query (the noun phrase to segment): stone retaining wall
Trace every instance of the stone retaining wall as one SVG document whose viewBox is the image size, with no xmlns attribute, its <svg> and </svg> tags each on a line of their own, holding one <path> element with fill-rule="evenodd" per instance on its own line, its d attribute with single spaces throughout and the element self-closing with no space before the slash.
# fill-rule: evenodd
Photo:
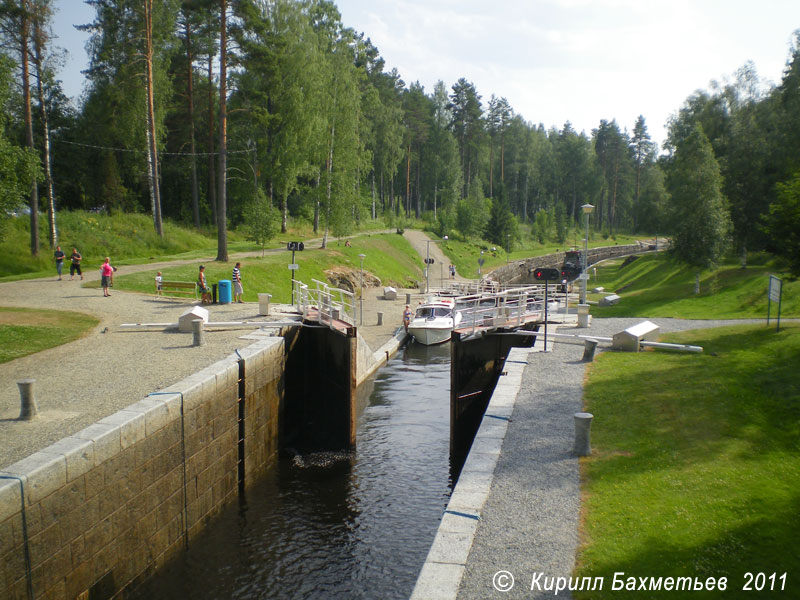
<svg viewBox="0 0 800 600">
<path fill-rule="evenodd" d="M 240 367 L 238 357 L 233 355 L 172 386 L 152 395 L 0 471 L 0 598 L 26 599 L 31 585 L 34 597 L 79 598 L 108 597 L 162 566 L 196 536 L 209 519 L 237 496 Z M 262 340 L 240 352 L 244 364 L 245 482 L 252 481 L 277 453 L 279 415 L 283 393 L 284 351 L 283 337 Z M 24 519 L 21 495 L 24 491 Z"/>
<path fill-rule="evenodd" d="M 561 268 L 566 255 L 565 251 L 518 261 L 498 268 L 492 271 L 489 278 L 502 284 L 526 284 L 535 283 L 532 272 L 537 268 Z M 644 252 L 651 250 L 649 243 L 639 242 L 635 244 L 609 246 L 588 249 L 587 264 L 589 265 L 606 259 Z"/>
</svg>

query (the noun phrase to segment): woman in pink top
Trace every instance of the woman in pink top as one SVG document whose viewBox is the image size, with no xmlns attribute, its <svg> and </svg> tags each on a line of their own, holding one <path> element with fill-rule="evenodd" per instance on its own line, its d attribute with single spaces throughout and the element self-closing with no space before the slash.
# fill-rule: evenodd
<svg viewBox="0 0 800 600">
<path fill-rule="evenodd" d="M 103 289 L 105 298 L 106 297 L 110 296 L 109 290 L 109 286 L 113 278 L 114 268 L 110 265 L 109 261 L 110 261 L 109 257 L 106 257 L 102 266 L 101 267 L 101 285 Z"/>
</svg>

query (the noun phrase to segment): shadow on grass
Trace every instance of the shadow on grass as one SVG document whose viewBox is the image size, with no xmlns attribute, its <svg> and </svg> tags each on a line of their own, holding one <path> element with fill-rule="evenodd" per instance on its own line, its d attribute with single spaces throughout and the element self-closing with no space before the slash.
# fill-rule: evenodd
<svg viewBox="0 0 800 600">
<path fill-rule="evenodd" d="M 797 557 L 800 550 L 800 528 L 796 517 L 800 510 L 800 497 L 795 493 L 782 504 L 771 506 L 771 512 L 765 513 L 762 506 L 741 506 L 742 518 L 732 526 L 710 531 L 671 531 L 663 535 L 649 535 L 622 540 L 623 549 L 612 557 L 601 555 L 591 549 L 581 555 L 580 559 L 585 566 L 577 570 L 577 576 L 604 577 L 604 592 L 577 592 L 575 598 L 642 598 L 663 597 L 667 598 L 700 597 L 773 597 L 769 588 L 772 582 L 768 579 L 760 595 L 754 585 L 749 593 L 743 591 L 747 573 L 776 574 L 773 594 L 782 598 L 780 575 L 787 573 L 784 596 L 797 598 Z M 634 576 L 638 587 L 640 577 L 691 577 L 704 581 L 709 577 L 727 577 L 727 592 L 667 591 L 611 591 L 614 573 L 624 573 L 623 580 Z"/>
</svg>

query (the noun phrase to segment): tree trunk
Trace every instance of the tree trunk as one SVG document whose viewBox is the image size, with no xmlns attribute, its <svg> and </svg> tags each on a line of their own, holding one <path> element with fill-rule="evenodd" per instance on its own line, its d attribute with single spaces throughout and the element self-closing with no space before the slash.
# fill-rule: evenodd
<svg viewBox="0 0 800 600">
<path fill-rule="evenodd" d="M 700 271 L 697 271 L 696 274 L 695 279 L 694 294 L 697 295 L 700 293 Z"/>
<path fill-rule="evenodd" d="M 227 85 L 226 79 L 227 69 L 227 26 L 226 22 L 227 12 L 227 0 L 220 0 L 220 64 L 219 129 L 219 149 L 217 183 L 218 187 L 217 208 L 218 252 L 216 261 L 228 262 L 227 237 L 226 194 L 227 150 L 227 117 L 226 113 Z"/>
<path fill-rule="evenodd" d="M 29 74 L 28 47 L 30 32 L 30 10 L 28 0 L 23 0 L 20 25 L 20 47 L 22 70 L 23 105 L 26 146 L 35 152 L 33 133 Z M 38 256 L 39 252 L 38 207 L 38 183 L 35 179 L 31 184 L 30 199 L 30 248 L 32 256 Z"/>
<path fill-rule="evenodd" d="M 406 218 L 410 217 L 410 152 L 411 154 L 410 143 L 407 147 L 407 160 L 406 183 L 405 212 Z"/>
<path fill-rule="evenodd" d="M 372 217 L 372 221 L 376 219 L 376 195 L 375 178 L 375 174 L 373 169 L 371 176 L 371 186 L 372 208 L 371 213 Z"/>
<path fill-rule="evenodd" d="M 332 172 L 335 132 L 335 122 L 332 122 L 329 149 L 326 168 L 327 168 L 326 197 L 325 226 L 321 248 L 327 248 L 327 243 L 329 230 L 331 209 L 332 179 Z"/>
<path fill-rule="evenodd" d="M 208 60 L 208 150 L 208 175 L 209 179 L 208 188 L 208 196 L 211 208 L 213 223 L 217 225 L 217 204 L 216 200 L 215 157 L 214 124 L 213 77 L 213 53 L 209 53 Z"/>
<path fill-rule="evenodd" d="M 42 81 L 43 75 L 43 56 L 45 40 L 40 21 L 42 16 L 38 14 L 34 17 L 34 52 L 33 56 L 37 82 L 37 94 L 39 103 L 40 115 L 43 131 L 43 142 L 44 148 L 43 157 L 46 192 L 48 203 L 49 237 L 50 249 L 55 248 L 58 243 L 58 237 L 56 223 L 56 214 L 51 163 L 51 151 L 49 133 L 49 124 Z"/>
<path fill-rule="evenodd" d="M 190 152 L 191 186 L 192 210 L 194 225 L 196 229 L 200 229 L 199 202 L 199 196 L 197 174 L 195 138 L 194 112 L 193 91 L 193 58 L 191 42 L 191 27 L 188 13 L 184 12 L 185 20 L 185 28 L 187 51 L 187 60 L 188 64 L 187 77 L 188 112 L 190 136 Z"/>
<path fill-rule="evenodd" d="M 321 180 L 321 171 L 318 171 L 316 185 L 317 191 L 315 194 L 315 202 L 313 222 L 313 230 L 316 235 L 319 229 L 320 210 L 319 191 L 320 184 Z"/>
<path fill-rule="evenodd" d="M 147 122 L 148 131 L 149 175 L 150 179 L 151 199 L 155 230 L 159 237 L 163 239 L 163 230 L 158 175 L 159 171 L 158 166 L 157 143 L 155 127 L 153 80 L 153 59 L 152 32 L 153 0 L 146 0 L 144 5 L 145 27 L 145 56 L 146 78 Z"/>
</svg>

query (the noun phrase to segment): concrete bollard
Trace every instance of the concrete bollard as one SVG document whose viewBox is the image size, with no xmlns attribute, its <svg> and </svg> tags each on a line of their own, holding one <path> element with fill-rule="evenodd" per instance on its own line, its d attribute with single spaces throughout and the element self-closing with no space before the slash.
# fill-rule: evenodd
<svg viewBox="0 0 800 600">
<path fill-rule="evenodd" d="M 578 456 L 589 456 L 591 453 L 590 438 L 590 432 L 593 414 L 584 412 L 579 412 L 574 414 L 575 432 L 575 441 L 573 453 Z"/>
<path fill-rule="evenodd" d="M 270 312 L 271 294 L 267 293 L 258 293 L 259 309 L 259 315 L 269 316 Z"/>
<path fill-rule="evenodd" d="M 578 328 L 589 328 L 589 304 L 578 304 L 578 313 L 577 311 L 578 319 Z"/>
<path fill-rule="evenodd" d="M 406 293 L 406 304 L 409 305 L 411 304 L 411 295 L 410 293 Z"/>
<path fill-rule="evenodd" d="M 35 398 L 34 389 L 35 379 L 25 379 L 17 382 L 20 392 L 21 408 L 18 420 L 29 421 L 38 417 L 38 409 Z"/>
<path fill-rule="evenodd" d="M 193 342 L 192 345 L 196 347 L 205 345 L 204 328 L 204 323 L 202 319 L 197 319 L 192 321 Z"/>
<path fill-rule="evenodd" d="M 378 326 L 382 326 L 383 324 L 383 319 L 384 313 L 379 311 L 378 313 L 377 311 L 377 324 Z"/>
<path fill-rule="evenodd" d="M 593 362 L 594 358 L 598 344 L 598 340 L 591 338 L 586 338 L 584 352 L 582 360 L 585 362 Z"/>
</svg>

